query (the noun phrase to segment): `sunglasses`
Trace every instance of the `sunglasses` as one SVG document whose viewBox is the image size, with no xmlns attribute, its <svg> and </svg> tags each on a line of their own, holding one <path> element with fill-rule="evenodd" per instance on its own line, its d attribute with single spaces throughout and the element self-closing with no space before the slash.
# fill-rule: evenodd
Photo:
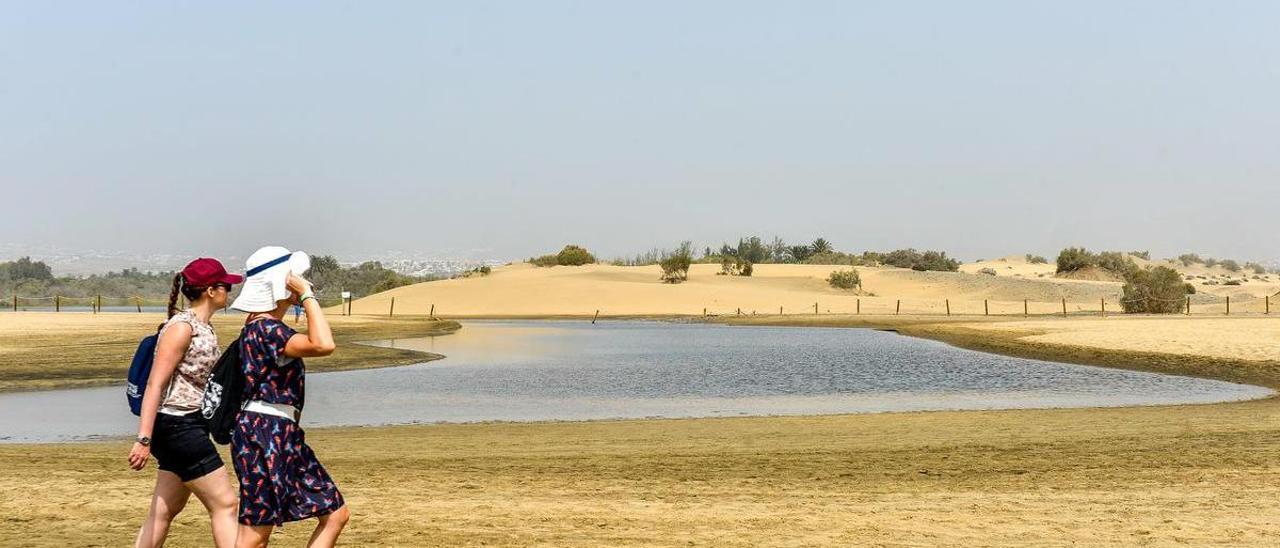
<svg viewBox="0 0 1280 548">
<path fill-rule="evenodd" d="M 216 289 L 216 288 L 220 288 L 224 289 L 229 292 L 231 291 L 232 287 L 232 285 L 224 283 L 215 283 L 212 287 Z"/>
</svg>

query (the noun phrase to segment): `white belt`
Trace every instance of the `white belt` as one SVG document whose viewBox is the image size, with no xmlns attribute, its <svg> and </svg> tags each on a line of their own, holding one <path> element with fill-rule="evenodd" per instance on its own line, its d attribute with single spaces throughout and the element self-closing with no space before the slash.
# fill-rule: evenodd
<svg viewBox="0 0 1280 548">
<path fill-rule="evenodd" d="M 251 400 L 245 404 L 243 410 L 245 411 L 274 416 L 297 422 L 300 420 L 301 411 L 291 405 L 266 402 L 258 400 Z"/>
</svg>

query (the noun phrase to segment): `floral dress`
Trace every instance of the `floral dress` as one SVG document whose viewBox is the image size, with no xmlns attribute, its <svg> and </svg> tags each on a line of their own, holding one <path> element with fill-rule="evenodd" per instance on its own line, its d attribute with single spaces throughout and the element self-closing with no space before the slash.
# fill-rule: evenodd
<svg viewBox="0 0 1280 548">
<path fill-rule="evenodd" d="M 247 525 L 276 525 L 328 514 L 343 507 L 344 500 L 336 485 L 305 442 L 304 432 L 296 422 L 271 415 L 241 411 L 232 435 L 232 458 L 240 487 L 240 523 Z M 297 332 L 273 318 L 252 322 L 243 329 L 241 345 L 246 399 L 293 406 L 301 411 L 304 401 L 304 364 L 302 360 L 284 356 L 285 343 Z"/>
</svg>

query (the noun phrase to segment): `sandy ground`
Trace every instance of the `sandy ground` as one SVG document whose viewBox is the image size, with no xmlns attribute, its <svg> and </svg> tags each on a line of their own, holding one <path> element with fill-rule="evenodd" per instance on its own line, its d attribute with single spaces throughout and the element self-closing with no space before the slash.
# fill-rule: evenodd
<svg viewBox="0 0 1280 548">
<path fill-rule="evenodd" d="M 140 339 L 154 332 L 164 318 L 163 314 L 144 313 L 30 312 L 0 313 L 0 392 L 76 386 L 98 386 L 108 384 L 121 384 Z M 422 317 L 355 317 L 329 316 L 337 342 L 448 333 L 461 327 L 456 322 L 434 320 Z M 372 366 L 416 363 L 432 359 L 422 353 L 341 343 L 340 350 L 331 356 L 308 360 L 308 368 L 317 371 L 352 369 Z M 226 346 L 236 337 L 245 315 L 218 313 L 212 319 L 221 345 Z M 285 321 L 300 330 L 305 330 L 305 322 L 300 326 L 289 315 Z"/>
<path fill-rule="evenodd" d="M 313 430 L 308 437 L 348 498 L 354 516 L 345 539 L 348 546 L 1275 546 L 1279 541 L 1280 412 L 1269 402 L 1225 406 L 997 412 L 923 413 L 883 415 L 542 424 L 459 425 Z M 144 511 L 150 475 L 125 470 L 125 443 L 95 443 L 78 445 L 0 446 L 0 544 L 16 546 L 119 546 L 126 545 Z M 208 546 L 207 520 L 194 500 L 175 526 L 169 546 Z M 303 546 L 309 526 L 285 526 L 273 546 Z"/>
<path fill-rule="evenodd" d="M 494 424 L 314 429 L 307 436 L 346 494 L 355 516 L 345 541 L 354 546 L 1276 546 L 1280 541 L 1280 401 L 1270 399 L 1244 403 L 1120 409 L 1040 410 L 541 424 Z M 1003 353 L 1243 380 L 1280 388 L 1279 322 L 1269 318 L 1092 318 L 1038 319 L 798 315 L 718 318 L 726 322 L 879 327 Z M 0 446 L 0 546 L 119 546 L 127 543 L 144 511 L 152 475 L 126 470 L 124 442 Z M 207 521 L 194 501 L 175 527 L 169 546 L 208 546 Z M 303 546 L 309 526 L 287 526 L 273 546 Z M 63 327 L 66 316 L 45 318 L 32 336 Z M 61 348 L 67 341 L 49 340 L 46 348 Z M 0 371 L 14 364 L 0 353 Z"/>
<path fill-rule="evenodd" d="M 403 287 L 354 301 L 352 309 L 355 314 L 385 314 L 391 312 L 393 297 L 395 313 L 426 314 L 430 312 L 447 317 L 572 315 L 587 316 L 670 315 L 780 314 L 820 313 L 947 314 L 986 315 L 1061 315 L 1065 299 L 1068 314 L 1102 313 L 1104 306 L 1111 313 L 1120 311 L 1121 283 L 1053 278 L 1053 265 L 1030 265 L 1018 256 L 962 267 L 961 272 L 922 272 L 886 267 L 857 267 L 864 283 L 862 292 L 835 290 L 824 281 L 832 271 L 848 267 L 813 265 L 756 265 L 753 277 L 720 276 L 719 265 L 693 265 L 688 282 L 674 285 L 660 283 L 658 266 L 626 267 L 607 265 L 539 268 L 523 263 L 496 268 L 491 275 L 430 282 Z M 1225 314 L 1225 297 L 1232 297 L 1232 314 L 1261 314 L 1266 308 L 1264 297 L 1280 290 L 1280 282 L 1247 281 L 1241 286 L 1201 286 L 1193 300 L 1193 314 Z M 999 273 L 995 276 L 973 273 L 989 264 Z"/>
</svg>

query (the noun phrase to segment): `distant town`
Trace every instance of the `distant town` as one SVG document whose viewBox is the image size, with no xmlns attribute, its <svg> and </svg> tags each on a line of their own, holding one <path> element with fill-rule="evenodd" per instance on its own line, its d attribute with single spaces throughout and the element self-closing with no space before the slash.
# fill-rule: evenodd
<svg viewBox="0 0 1280 548">
<path fill-rule="evenodd" d="M 11 244 L 0 244 L 0 261 L 27 256 L 47 263 L 57 276 L 84 276 L 132 269 L 154 272 L 173 271 L 179 269 L 194 257 L 190 254 L 176 254 L 164 253 L 146 254 L 69 249 L 50 246 L 31 246 Z M 511 261 L 491 258 L 473 258 L 479 255 L 473 252 L 461 252 L 456 256 L 429 256 L 396 251 L 388 251 L 365 257 L 346 256 L 335 254 L 343 266 L 353 266 L 368 261 L 377 261 L 387 268 L 403 275 L 447 277 L 483 266 L 499 266 Z M 242 262 L 244 257 L 219 255 L 219 259 L 231 265 Z M 327 254 L 321 251 L 314 254 L 320 255 Z"/>
</svg>

